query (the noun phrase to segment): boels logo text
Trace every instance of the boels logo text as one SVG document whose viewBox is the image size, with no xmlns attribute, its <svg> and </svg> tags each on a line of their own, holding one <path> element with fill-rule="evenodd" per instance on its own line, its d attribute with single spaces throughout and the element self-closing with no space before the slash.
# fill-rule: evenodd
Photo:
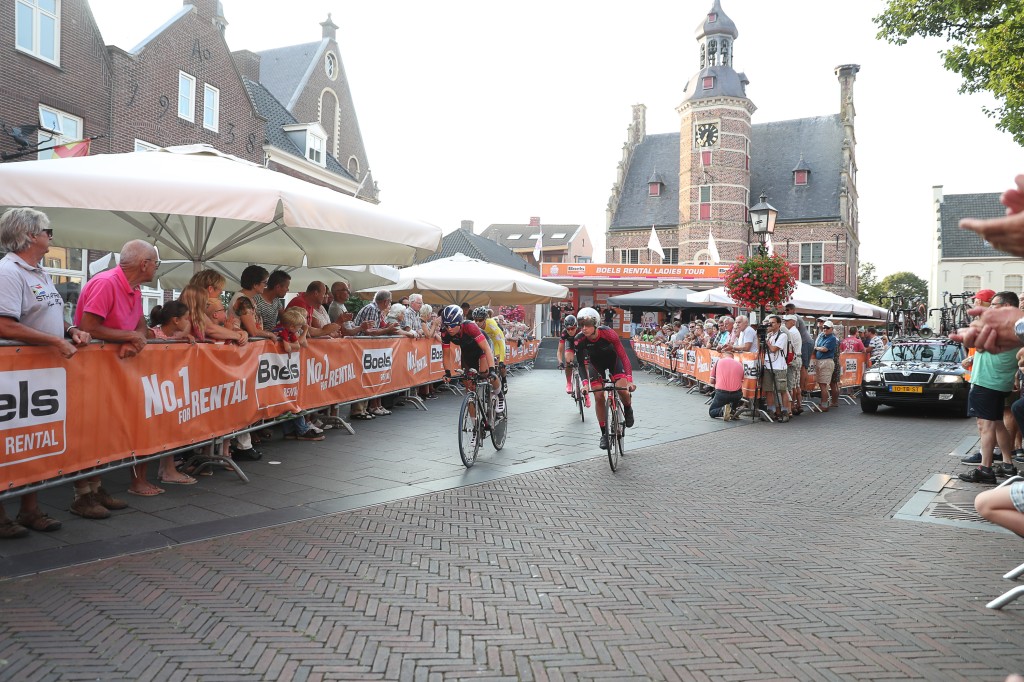
<svg viewBox="0 0 1024 682">
<path fill-rule="evenodd" d="M 266 353 L 259 355 L 256 380 L 256 388 L 257 404 L 262 408 L 298 400 L 298 389 L 300 377 L 299 355 L 295 354 Z"/>
<path fill-rule="evenodd" d="M 393 349 L 389 348 L 364 349 L 362 356 L 362 362 L 361 385 L 368 388 L 382 386 L 390 383 L 392 378 Z"/>
<path fill-rule="evenodd" d="M 431 345 L 430 356 L 430 361 L 431 365 L 443 363 L 443 349 L 442 345 L 438 344 Z"/>
<path fill-rule="evenodd" d="M 1 463 L 6 464 L 60 454 L 65 451 L 66 375 L 64 368 L 0 372 L 0 435 L 4 445 Z"/>
</svg>

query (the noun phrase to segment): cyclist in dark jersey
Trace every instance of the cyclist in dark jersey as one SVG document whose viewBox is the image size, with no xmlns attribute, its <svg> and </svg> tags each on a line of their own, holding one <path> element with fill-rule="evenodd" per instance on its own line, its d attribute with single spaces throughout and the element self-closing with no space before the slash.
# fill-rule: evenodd
<svg viewBox="0 0 1024 682">
<path fill-rule="evenodd" d="M 631 393 L 636 387 L 632 380 L 631 365 L 617 333 L 608 327 L 599 325 L 600 316 L 595 309 L 587 307 L 580 310 L 576 317 L 581 330 L 574 339 L 577 362 L 585 363 L 584 381 L 592 389 L 601 387 L 605 370 L 609 371 L 611 378 L 615 383 L 624 410 L 624 426 L 631 428 L 634 424 L 634 417 L 631 401 Z M 601 448 L 607 448 L 605 430 L 605 393 L 597 390 L 595 404 L 598 421 L 601 431 Z"/>
<path fill-rule="evenodd" d="M 498 414 L 504 413 L 505 405 L 500 380 L 495 370 L 495 360 L 484 333 L 475 323 L 465 320 L 461 308 L 456 305 L 449 305 L 443 309 L 441 315 L 442 345 L 445 349 L 453 343 L 459 346 L 461 353 L 461 364 L 463 371 L 473 369 L 486 376 L 498 398 L 497 409 Z M 447 353 L 444 353 L 442 362 L 445 372 L 445 382 L 452 376 Z"/>
<path fill-rule="evenodd" d="M 570 314 L 565 317 L 557 351 L 558 366 L 560 370 L 564 370 L 566 379 L 566 394 L 572 394 L 572 372 L 571 365 L 575 357 L 575 349 L 574 340 L 578 330 L 578 323 L 576 317 Z M 590 393 L 584 393 L 586 407 L 591 406 Z M 585 376 L 581 367 L 581 377 Z"/>
</svg>

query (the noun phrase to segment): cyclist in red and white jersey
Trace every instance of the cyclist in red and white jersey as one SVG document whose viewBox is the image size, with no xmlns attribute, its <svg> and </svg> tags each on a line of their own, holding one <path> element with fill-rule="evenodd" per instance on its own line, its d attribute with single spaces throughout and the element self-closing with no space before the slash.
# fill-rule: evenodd
<svg viewBox="0 0 1024 682">
<path fill-rule="evenodd" d="M 610 328 L 599 324 L 600 317 L 596 310 L 588 307 L 580 310 L 576 317 L 581 330 L 574 339 L 577 362 L 584 362 L 587 370 L 583 373 L 585 383 L 589 383 L 591 389 L 601 388 L 605 371 L 609 372 L 618 390 L 624 413 L 624 426 L 631 428 L 634 424 L 634 417 L 631 401 L 631 393 L 636 387 L 632 380 L 631 365 L 617 333 Z M 601 432 L 601 448 L 607 448 L 605 430 L 605 392 L 597 391 L 594 403 Z"/>
</svg>

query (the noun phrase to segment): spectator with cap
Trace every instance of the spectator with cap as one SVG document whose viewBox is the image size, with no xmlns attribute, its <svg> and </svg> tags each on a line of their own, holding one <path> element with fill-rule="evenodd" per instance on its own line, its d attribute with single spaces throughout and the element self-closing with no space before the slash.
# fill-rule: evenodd
<svg viewBox="0 0 1024 682">
<path fill-rule="evenodd" d="M 830 405 L 830 387 L 838 353 L 839 344 L 833 333 L 833 324 L 831 320 L 824 320 L 821 324 L 823 329 L 814 342 L 814 355 L 816 362 L 816 379 L 820 392 L 820 398 L 819 405 L 822 412 L 828 412 Z"/>
<path fill-rule="evenodd" d="M 783 318 L 783 323 L 790 340 L 793 356 L 787 367 L 787 384 L 791 393 L 792 415 L 798 415 L 802 413 L 802 388 L 801 384 L 803 367 L 803 339 L 797 327 L 798 316 L 794 314 L 785 314 Z"/>
</svg>

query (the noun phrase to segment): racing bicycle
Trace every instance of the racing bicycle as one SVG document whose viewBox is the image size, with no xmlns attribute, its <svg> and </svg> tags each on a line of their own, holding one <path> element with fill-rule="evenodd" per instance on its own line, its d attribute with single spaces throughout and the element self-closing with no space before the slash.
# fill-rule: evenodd
<svg viewBox="0 0 1024 682">
<path fill-rule="evenodd" d="M 506 397 L 504 411 L 499 415 L 497 409 L 498 395 L 493 391 L 486 375 L 481 375 L 476 369 L 470 369 L 452 378 L 463 381 L 467 388 L 459 414 L 459 451 L 463 464 L 469 469 L 475 462 L 482 442 L 489 430 L 492 444 L 495 449 L 500 451 L 503 447 L 506 439 L 508 414 L 508 403 Z"/>
<path fill-rule="evenodd" d="M 576 362 L 569 363 L 572 367 L 571 384 L 572 391 L 570 395 L 576 403 L 580 414 L 581 420 L 585 422 L 585 411 L 587 399 L 587 393 Z"/>
<path fill-rule="evenodd" d="M 607 442 L 607 450 L 610 467 L 613 472 L 617 470 L 620 456 L 624 456 L 624 410 L 618 393 L 620 389 L 615 384 L 605 372 L 601 388 L 590 388 L 591 392 L 606 392 L 605 407 L 605 423 L 604 432 Z"/>
</svg>

